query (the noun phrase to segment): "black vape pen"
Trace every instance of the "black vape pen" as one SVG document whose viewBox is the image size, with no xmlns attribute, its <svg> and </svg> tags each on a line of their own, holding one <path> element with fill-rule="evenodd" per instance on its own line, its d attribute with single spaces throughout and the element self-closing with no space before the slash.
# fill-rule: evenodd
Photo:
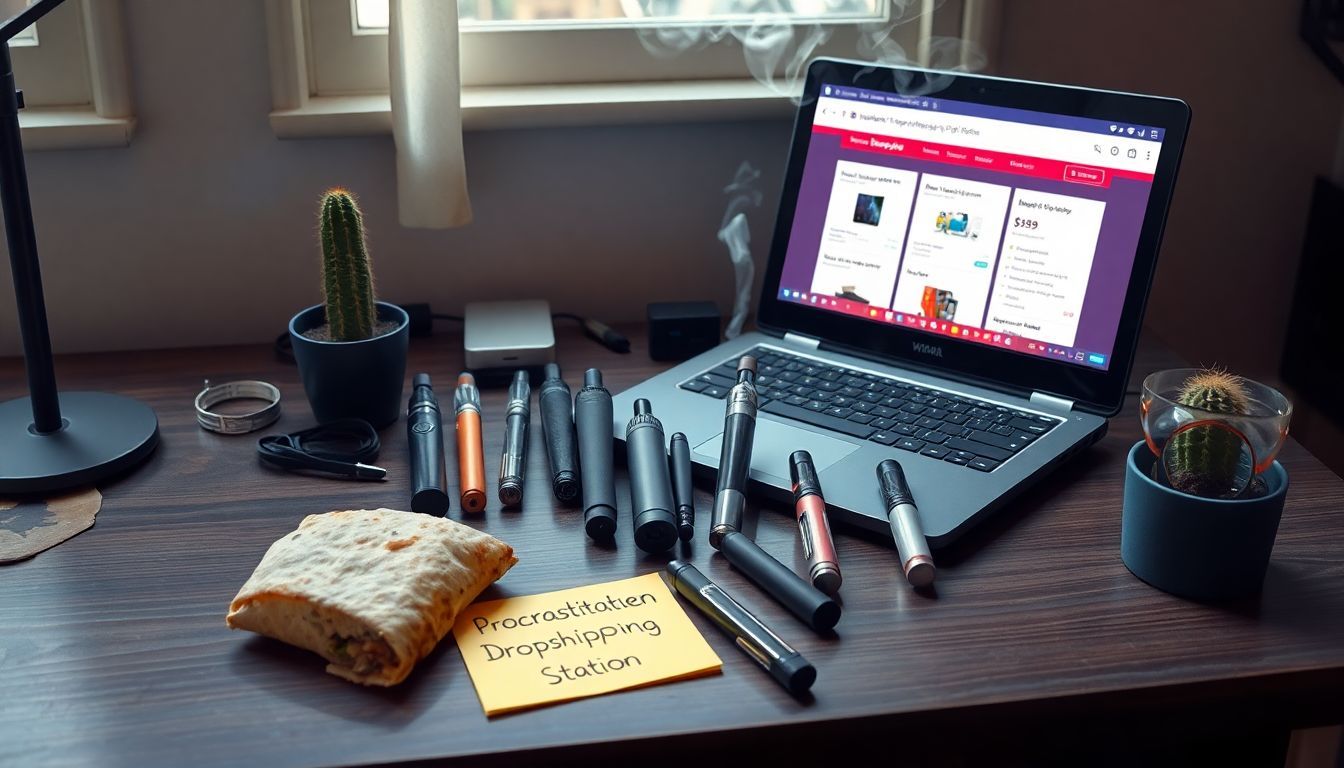
<svg viewBox="0 0 1344 768">
<path fill-rule="evenodd" d="M 413 379 L 413 390 L 407 408 L 407 430 L 409 445 L 412 492 L 411 509 L 416 512 L 445 515 L 451 503 L 445 489 L 445 473 L 440 408 L 432 389 L 430 376 L 426 373 L 417 373 Z"/>
<path fill-rule="evenodd" d="M 749 355 L 744 355 L 739 362 L 737 370 L 737 382 L 730 390 L 726 398 L 726 411 L 715 499 L 712 511 L 709 543 L 717 549 L 726 533 L 740 530 L 745 506 L 745 496 L 750 468 L 758 399 L 755 386 L 757 361 Z"/>
<path fill-rule="evenodd" d="M 614 535 L 617 527 L 617 507 L 613 466 L 614 417 L 611 394 L 603 387 L 601 370 L 591 367 L 585 373 L 585 386 L 575 395 L 574 414 L 579 445 L 582 500 L 586 533 L 596 541 L 610 541 Z"/>
<path fill-rule="evenodd" d="M 574 422 L 574 406 L 569 388 L 561 377 L 559 365 L 552 363 L 545 366 L 545 377 L 538 394 L 538 399 L 548 460 L 552 475 L 553 492 L 556 499 L 562 502 L 571 502 L 578 496 L 579 490 L 577 463 L 578 458 Z"/>
<path fill-rule="evenodd" d="M 508 508 L 522 504 L 527 455 L 527 448 L 530 412 L 530 385 L 526 371 L 518 370 L 509 389 L 509 399 L 506 412 L 506 434 L 502 452 L 498 494 L 501 503 Z"/>
<path fill-rule="evenodd" d="M 650 402 L 644 398 L 634 402 L 634 415 L 627 427 L 627 456 L 630 478 L 635 543 L 642 550 L 652 553 L 662 552 L 673 546 L 678 538 L 678 530 L 672 509 L 674 504 L 662 425 L 652 413 Z"/>
<path fill-rule="evenodd" d="M 693 538 L 695 516 L 691 458 L 688 440 L 684 433 L 678 432 L 671 435 L 669 447 L 669 458 L 679 534 L 682 541 L 689 541 Z"/>
</svg>

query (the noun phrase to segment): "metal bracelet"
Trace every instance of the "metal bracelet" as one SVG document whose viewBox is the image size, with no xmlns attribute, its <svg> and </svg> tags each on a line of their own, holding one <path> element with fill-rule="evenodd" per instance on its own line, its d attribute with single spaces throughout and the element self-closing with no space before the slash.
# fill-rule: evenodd
<svg viewBox="0 0 1344 768">
<path fill-rule="evenodd" d="M 206 380 L 202 390 L 195 399 L 195 408 L 199 425 L 204 429 L 221 434 L 243 434 L 261 429 L 275 422 L 280 416 L 280 391 L 274 386 L 266 382 L 252 380 L 236 381 L 215 385 Z M 268 401 L 266 406 L 252 413 L 224 415 L 211 412 L 210 408 L 220 403 L 238 399 L 252 399 Z"/>
</svg>

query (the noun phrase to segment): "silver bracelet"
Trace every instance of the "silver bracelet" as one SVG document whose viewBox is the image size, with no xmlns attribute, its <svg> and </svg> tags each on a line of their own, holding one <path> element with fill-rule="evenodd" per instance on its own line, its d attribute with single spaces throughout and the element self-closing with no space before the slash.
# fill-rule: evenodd
<svg viewBox="0 0 1344 768">
<path fill-rule="evenodd" d="M 223 434 L 243 434 L 261 429 L 275 422 L 280 416 L 280 391 L 274 386 L 266 382 L 250 380 L 229 382 L 212 386 L 207 379 L 202 390 L 195 399 L 195 408 L 199 425 L 206 430 Z M 224 415 L 211 412 L 210 408 L 222 402 L 237 399 L 254 399 L 267 401 L 267 405 L 261 409 L 251 413 L 232 415 Z"/>
</svg>

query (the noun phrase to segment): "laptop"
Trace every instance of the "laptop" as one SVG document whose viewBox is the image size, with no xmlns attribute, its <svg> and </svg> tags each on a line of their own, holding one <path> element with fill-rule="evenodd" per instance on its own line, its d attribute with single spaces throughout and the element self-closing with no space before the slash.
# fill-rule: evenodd
<svg viewBox="0 0 1344 768">
<path fill-rule="evenodd" d="M 931 546 L 945 547 L 981 519 L 1106 434 L 1107 419 L 1121 410 L 1189 120 L 1188 105 L 1175 99 L 911 68 L 819 58 L 808 66 L 756 319 L 759 330 L 726 342 L 614 397 L 614 420 L 621 441 L 636 399 L 648 398 L 667 433 L 686 433 L 698 471 L 712 475 L 719 462 L 726 393 L 734 383 L 737 360 L 746 353 L 758 358 L 759 408 L 748 490 L 778 500 L 791 499 L 788 455 L 799 448 L 811 451 L 833 521 L 889 532 L 875 470 L 881 459 L 896 458 L 905 470 Z"/>
</svg>

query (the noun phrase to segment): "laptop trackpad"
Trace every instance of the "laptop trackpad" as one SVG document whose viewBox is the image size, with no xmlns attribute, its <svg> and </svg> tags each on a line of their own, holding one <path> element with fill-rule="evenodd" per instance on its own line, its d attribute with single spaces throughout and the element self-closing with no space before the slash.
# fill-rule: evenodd
<svg viewBox="0 0 1344 768">
<path fill-rule="evenodd" d="M 820 473 L 858 449 L 858 445 L 766 419 L 758 419 L 755 429 L 752 454 L 752 471 L 758 475 L 767 474 L 779 479 L 786 487 L 789 482 L 788 456 L 794 451 L 804 449 L 810 451 L 816 471 Z M 694 447 L 695 452 L 712 460 L 717 464 L 722 448 L 722 432 Z"/>
</svg>

